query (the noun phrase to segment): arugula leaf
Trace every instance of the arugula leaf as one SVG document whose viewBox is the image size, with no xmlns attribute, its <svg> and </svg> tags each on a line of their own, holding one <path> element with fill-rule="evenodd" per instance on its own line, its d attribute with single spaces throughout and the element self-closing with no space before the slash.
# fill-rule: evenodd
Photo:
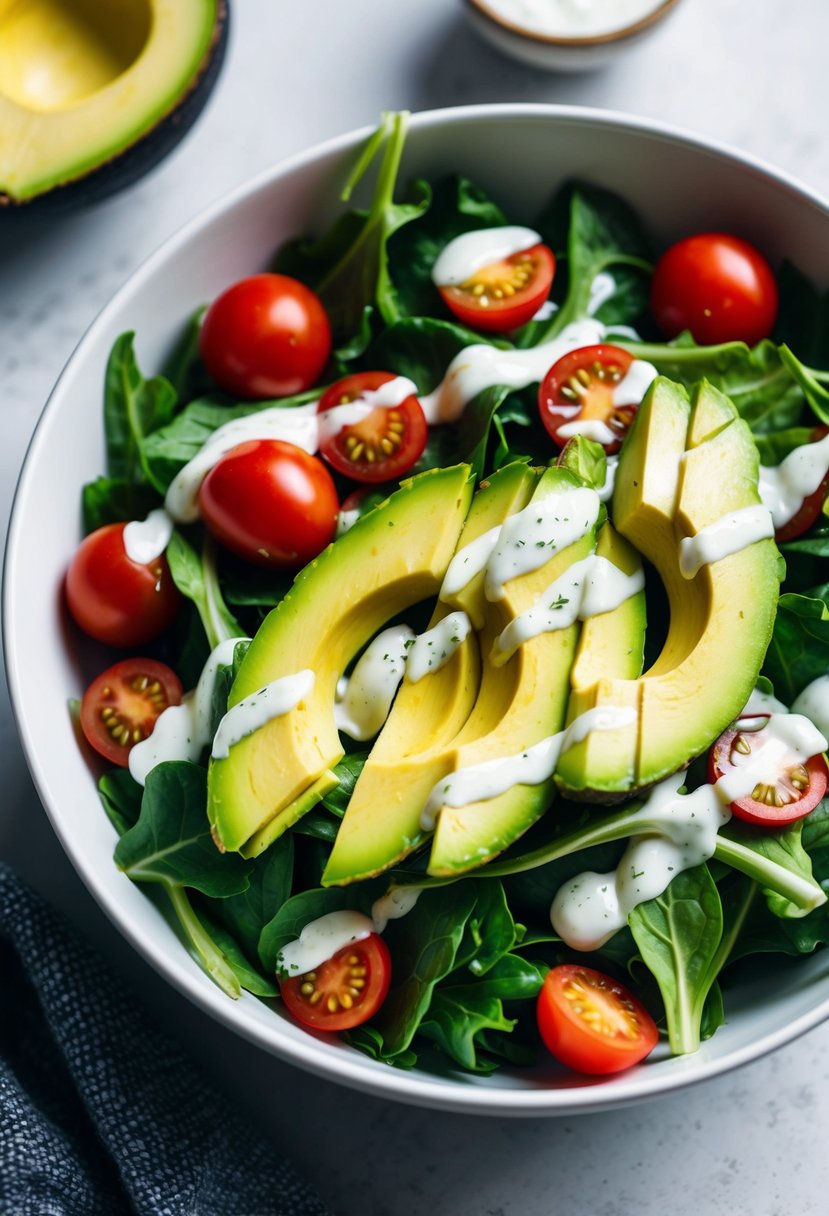
<svg viewBox="0 0 829 1216">
<path fill-rule="evenodd" d="M 670 1046 L 674 1055 L 696 1051 L 700 1045 L 702 1014 L 706 998 L 717 973 L 714 967 L 723 934 L 723 912 L 719 893 L 706 865 L 701 865 L 677 875 L 662 895 L 637 906 L 629 915 L 629 924 L 641 956 L 658 983 L 665 1006 Z"/>
<path fill-rule="evenodd" d="M 195 604 L 211 651 L 223 641 L 244 636 L 245 631 L 227 607 L 221 593 L 215 562 L 215 546 L 209 537 L 205 537 L 201 558 L 178 530 L 174 530 L 166 551 L 167 559 L 173 579 L 180 592 Z"/>
<path fill-rule="evenodd" d="M 188 886 L 216 899 L 236 895 L 247 890 L 251 865 L 236 854 L 220 854 L 211 837 L 206 811 L 206 770 L 189 762 L 172 761 L 159 764 L 148 774 L 138 822 L 120 838 L 115 850 L 115 862 L 133 881 L 162 883 L 165 887 Z"/>
<path fill-rule="evenodd" d="M 82 521 L 85 536 L 106 524 L 145 518 L 149 512 L 160 505 L 159 494 L 150 486 L 143 483 L 139 484 L 120 479 L 101 477 L 85 485 L 82 490 Z"/>
<path fill-rule="evenodd" d="M 134 333 L 129 332 L 121 335 L 116 341 L 109 356 L 105 376 L 104 407 L 104 423 L 107 457 L 107 467 L 110 478 L 130 482 L 142 482 L 148 478 L 142 460 L 141 444 L 148 434 L 169 422 L 173 415 L 177 398 L 173 386 L 161 376 L 146 380 L 139 370 L 134 351 Z"/>
<path fill-rule="evenodd" d="M 419 216 L 428 205 L 428 196 L 415 194 L 412 202 L 394 203 L 394 192 L 408 125 L 408 113 L 384 114 L 381 125 L 368 142 L 341 196 L 346 201 L 385 142 L 369 211 L 351 211 L 340 217 L 326 235 L 316 241 L 300 240 L 287 245 L 277 255 L 275 269 L 299 278 L 313 288 L 322 300 L 331 323 L 335 342 L 340 344 L 362 332 L 366 306 L 375 304 L 383 321 L 390 325 L 402 315 L 389 274 L 387 244 L 393 233 Z"/>
<path fill-rule="evenodd" d="M 823 599 L 787 592 L 780 596 L 772 637 L 763 666 L 763 674 L 770 679 L 780 699 L 789 705 L 808 683 L 829 669 L 829 609 Z M 802 542 L 795 542 L 802 552 Z"/>
</svg>

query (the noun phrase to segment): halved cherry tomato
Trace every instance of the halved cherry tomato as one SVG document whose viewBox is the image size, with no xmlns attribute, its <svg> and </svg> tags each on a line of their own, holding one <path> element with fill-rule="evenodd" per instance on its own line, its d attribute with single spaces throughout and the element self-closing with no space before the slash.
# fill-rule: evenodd
<svg viewBox="0 0 829 1216">
<path fill-rule="evenodd" d="M 751 794 L 732 803 L 730 809 L 736 818 L 763 827 L 784 827 L 808 815 L 823 797 L 829 782 L 829 770 L 822 754 L 815 755 L 804 762 L 794 754 L 775 754 L 770 762 L 770 772 L 754 786 Z M 758 751 L 767 745 L 769 737 L 766 731 L 771 715 L 757 714 L 733 724 L 716 740 L 709 753 L 709 778 L 712 782 L 757 757 Z"/>
<path fill-rule="evenodd" d="M 320 450 L 323 457 L 339 472 L 357 481 L 375 483 L 399 477 L 414 465 L 424 450 L 428 434 L 428 427 L 418 399 L 411 394 L 395 405 L 378 404 L 372 408 L 372 399 L 379 389 L 398 378 L 387 372 L 363 372 L 349 375 L 330 386 L 320 400 L 317 413 L 328 415 L 320 427 Z M 366 409 L 363 417 L 348 421 L 350 411 L 342 411 L 343 423 L 339 426 L 336 410 L 338 406 L 353 405 L 355 411 L 364 400 Z"/>
<path fill-rule="evenodd" d="M 459 320 L 472 328 L 489 332 L 505 332 L 515 329 L 529 321 L 548 297 L 555 271 L 555 258 L 549 246 L 538 244 L 507 258 L 487 265 L 463 284 L 438 287 L 446 305 Z"/>
<path fill-rule="evenodd" d="M 127 554 L 124 542 L 125 523 L 115 523 L 98 528 L 83 540 L 69 565 L 65 582 L 67 604 L 76 623 L 90 636 L 112 646 L 127 647 L 140 645 L 158 636 L 172 624 L 182 601 L 163 555 L 146 564 L 133 561 Z"/>
<path fill-rule="evenodd" d="M 824 503 L 829 495 L 829 469 L 817 489 L 810 495 L 806 497 L 796 514 L 785 524 L 775 532 L 775 538 L 778 543 L 782 543 L 793 540 L 809 530 L 819 517 Z M 829 427 L 822 425 L 814 429 L 811 436 L 811 442 L 816 442 L 825 437 L 829 432 Z"/>
<path fill-rule="evenodd" d="M 391 960 L 387 946 L 379 935 L 371 933 L 368 937 L 344 947 L 315 970 L 299 976 L 280 981 L 280 992 L 288 1011 L 303 1025 L 318 1030 L 335 1032 L 352 1028 L 367 1021 L 378 1011 L 388 992 L 391 979 Z"/>
<path fill-rule="evenodd" d="M 199 490 L 199 509 L 207 529 L 227 547 L 252 563 L 276 568 L 297 569 L 316 557 L 334 537 L 339 506 L 337 494 L 330 474 L 321 461 L 295 445 L 278 440 L 261 439 L 243 442 L 225 454 L 207 474 Z"/>
<path fill-rule="evenodd" d="M 651 285 L 651 306 L 656 322 L 666 337 L 670 338 L 687 329 L 700 344 L 714 344 L 738 340 L 753 345 L 771 334 L 777 316 L 778 290 L 773 271 L 761 253 L 744 239 L 728 234 L 715 232 L 697 234 L 679 241 L 669 248 L 657 263 Z"/>
<path fill-rule="evenodd" d="M 90 684 L 83 696 L 80 717 L 82 730 L 89 744 L 109 761 L 122 767 L 127 767 L 131 748 L 152 733 L 157 719 L 167 707 L 181 703 L 183 691 L 179 677 L 166 665 L 151 659 L 137 657 L 124 660 L 107 669 Z"/>
<path fill-rule="evenodd" d="M 553 968 L 546 977 L 537 1004 L 537 1021 L 543 1041 L 552 1054 L 564 1064 L 578 1071 L 596 1075 L 614 1073 L 636 1065 L 652 1051 L 658 1040 L 658 1031 L 654 1020 L 637 998 L 615 980 L 589 967 L 568 964 Z"/>
<path fill-rule="evenodd" d="M 330 324 L 322 302 L 310 288 L 290 277 L 278 274 L 259 274 L 239 281 L 218 296 L 206 313 L 199 340 L 200 353 L 209 374 L 226 392 L 248 398 L 282 397 L 305 391 L 318 380 L 329 358 L 332 342 Z"/>
<path fill-rule="evenodd" d="M 615 403 L 614 394 L 634 360 L 627 351 L 611 345 L 603 344 L 579 348 L 568 352 L 555 362 L 547 373 L 539 388 L 539 411 L 544 426 L 555 443 L 562 448 L 573 434 L 580 433 L 602 444 L 608 454 L 617 452 L 633 420 L 639 403 Z"/>
</svg>

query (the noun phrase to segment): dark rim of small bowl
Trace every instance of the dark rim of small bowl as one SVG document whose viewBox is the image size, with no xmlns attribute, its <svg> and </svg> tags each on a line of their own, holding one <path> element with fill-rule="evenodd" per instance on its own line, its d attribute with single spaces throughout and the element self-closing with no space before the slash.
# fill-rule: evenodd
<svg viewBox="0 0 829 1216">
<path fill-rule="evenodd" d="M 586 48 L 597 47 L 623 41 L 639 34 L 665 17 L 678 4 L 680 0 L 664 0 L 651 12 L 632 24 L 598 35 L 571 37 L 534 33 L 493 12 L 487 0 L 466 0 L 467 4 L 483 19 L 492 23 L 508 33 L 525 41 L 563 48 Z"/>
</svg>

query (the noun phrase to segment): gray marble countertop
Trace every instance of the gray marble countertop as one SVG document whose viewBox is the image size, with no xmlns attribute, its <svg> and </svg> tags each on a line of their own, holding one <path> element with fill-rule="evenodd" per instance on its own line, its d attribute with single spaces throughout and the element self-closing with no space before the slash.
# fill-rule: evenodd
<svg viewBox="0 0 829 1216">
<path fill-rule="evenodd" d="M 219 88 L 195 131 L 175 154 L 136 188 L 98 208 L 55 223 L 42 221 L 11 232 L 0 223 L 0 375 L 3 441 L 0 445 L 0 518 L 7 519 L 18 469 L 40 410 L 65 360 L 101 305 L 161 240 L 229 188 L 295 151 L 375 118 L 383 108 L 419 109 L 502 100 L 588 104 L 658 118 L 751 152 L 829 196 L 829 142 L 826 138 L 828 0 L 682 0 L 675 15 L 657 33 L 601 72 L 583 76 L 549 76 L 520 67 L 483 45 L 465 23 L 458 0 L 236 0 L 229 58 Z M 345 1216 L 442 1216 L 457 1212 L 494 1216 L 530 1216 L 571 1211 L 607 1216 L 638 1214 L 791 1216 L 825 1212 L 829 1186 L 829 1025 L 769 1057 L 715 1081 L 638 1107 L 575 1119 L 498 1121 L 419 1111 L 358 1095 L 297 1072 L 225 1033 L 157 978 L 107 922 L 68 864 L 32 789 L 3 688 L 0 693 L 4 796 L 0 805 L 0 854 L 69 914 L 128 977 L 201 1065 L 308 1173 L 334 1211 Z"/>
</svg>

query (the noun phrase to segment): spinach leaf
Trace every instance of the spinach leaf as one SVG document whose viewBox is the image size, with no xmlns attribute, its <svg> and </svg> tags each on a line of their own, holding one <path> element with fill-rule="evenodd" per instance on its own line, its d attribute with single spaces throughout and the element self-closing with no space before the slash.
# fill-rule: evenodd
<svg viewBox="0 0 829 1216">
<path fill-rule="evenodd" d="M 781 346 L 780 355 L 781 360 L 801 389 L 812 410 L 819 420 L 824 423 L 829 423 L 829 391 L 819 381 L 814 371 L 803 364 L 787 346 Z"/>
<path fill-rule="evenodd" d="M 289 244 L 278 253 L 275 263 L 276 270 L 295 276 L 313 287 L 325 305 L 336 343 L 342 344 L 361 332 L 367 306 L 375 304 L 383 321 L 388 325 L 400 318 L 401 312 L 389 274 L 387 244 L 393 233 L 419 216 L 428 204 L 428 196 L 415 192 L 412 202 L 394 203 L 394 192 L 408 124 L 408 114 L 384 114 L 381 125 L 368 142 L 341 196 L 346 203 L 381 147 L 385 143 L 369 211 L 352 211 L 342 215 L 325 235 L 316 241 L 302 240 Z"/>
<path fill-rule="evenodd" d="M 382 1034 L 369 1023 L 364 1024 L 344 1033 L 342 1037 L 348 1043 L 373 1059 L 403 1070 L 410 1070 L 418 1064 L 418 1055 L 410 1049 L 400 1052 L 390 1060 L 385 1060 L 384 1051 L 384 1040 Z"/>
<path fill-rule="evenodd" d="M 733 820 L 720 831 L 717 855 L 719 859 L 727 861 L 731 850 L 735 866 L 763 886 L 767 877 L 774 873 L 773 885 L 763 887 L 770 912 L 781 918 L 800 918 L 824 902 L 826 897 L 813 875 L 811 858 L 803 846 L 801 836 L 803 826 L 802 821 L 773 833 Z M 787 891 L 778 876 L 784 871 L 791 889 Z M 738 860 L 736 854 L 738 848 L 742 855 Z"/>
<path fill-rule="evenodd" d="M 160 505 L 160 499 L 158 494 L 150 485 L 105 477 L 100 477 L 82 488 L 82 523 L 85 536 L 106 524 L 145 518 L 149 512 Z"/>
<path fill-rule="evenodd" d="M 278 987 L 273 981 L 266 977 L 256 965 L 252 963 L 235 936 L 219 922 L 204 913 L 204 909 L 199 907 L 199 919 L 238 982 L 240 988 L 260 997 L 273 998 L 278 995 Z"/>
<path fill-rule="evenodd" d="M 211 651 L 223 641 L 244 636 L 244 630 L 225 604 L 220 588 L 215 563 L 215 545 L 206 535 L 203 545 L 201 558 L 179 531 L 175 530 L 167 547 L 166 554 L 172 577 L 180 592 L 195 604 Z"/>
<path fill-rule="evenodd" d="M 425 200 L 422 212 L 415 222 L 408 224 L 393 235 L 388 244 L 389 271 L 402 315 L 450 317 L 432 280 L 432 269 L 443 248 L 458 236 L 468 231 L 505 225 L 507 220 L 500 208 L 477 187 L 463 177 L 453 176 L 437 183 L 432 190 L 427 182 L 419 181 L 414 186 L 415 195 Z"/>
<path fill-rule="evenodd" d="M 202 305 L 190 319 L 173 349 L 163 368 L 163 376 L 172 386 L 180 402 L 188 401 L 208 388 L 211 383 L 200 358 L 199 343 L 202 324 L 207 307 Z"/>
<path fill-rule="evenodd" d="M 246 959 L 257 967 L 263 965 L 259 955 L 259 944 L 263 929 L 284 905 L 290 896 L 293 872 L 293 836 L 286 832 L 265 854 L 255 860 L 249 875 L 250 882 L 246 891 L 210 903 L 211 914 L 218 918 L 233 937 Z M 273 970 L 265 965 L 264 970 L 272 974 Z"/>
<path fill-rule="evenodd" d="M 604 448 L 599 444 L 588 439 L 581 435 L 576 435 L 566 442 L 557 463 L 569 471 L 586 485 L 598 488 L 604 487 L 607 476 L 607 459 Z"/>
<path fill-rule="evenodd" d="M 706 865 L 679 873 L 661 896 L 639 905 L 630 913 L 629 924 L 641 956 L 658 983 L 665 1006 L 670 1046 L 675 1055 L 696 1051 L 700 1044 L 702 1016 L 706 998 L 718 972 L 714 968 L 723 934 L 723 912 L 719 893 Z"/>
<path fill-rule="evenodd" d="M 474 911 L 467 920 L 462 941 L 456 959 L 455 968 L 466 968 L 478 977 L 491 971 L 516 943 L 517 935 L 516 925 L 508 905 L 502 883 L 497 879 L 482 878 L 475 880 L 476 901 Z"/>
<path fill-rule="evenodd" d="M 757 434 L 753 437 L 760 456 L 761 465 L 769 466 L 776 466 L 797 447 L 807 444 L 811 439 L 812 429 L 808 427 L 793 427 L 785 430 L 766 434 Z"/>
<path fill-rule="evenodd" d="M 283 947 L 300 936 L 302 929 L 310 922 L 329 913 L 346 909 L 370 911 L 371 900 L 365 884 L 361 884 L 360 890 L 340 888 L 314 888 L 302 891 L 288 899 L 262 928 L 258 945 L 258 955 L 268 973 L 276 973 L 278 956 Z"/>
<path fill-rule="evenodd" d="M 142 442 L 147 435 L 170 421 L 176 404 L 176 392 L 170 383 L 162 377 L 145 380 L 138 367 L 134 351 L 134 333 L 129 332 L 121 335 L 116 341 L 109 356 L 105 376 L 104 407 L 104 423 L 107 457 L 107 470 L 110 478 L 130 482 L 143 482 L 147 477 L 142 458 Z"/>
<path fill-rule="evenodd" d="M 779 698 L 790 704 L 808 683 L 826 672 L 829 667 L 829 609 L 822 599 L 787 592 L 780 596 L 772 637 L 763 666 L 763 674 L 770 679 Z M 803 542 L 795 542 L 802 552 Z"/>
<path fill-rule="evenodd" d="M 159 764 L 147 776 L 139 819 L 119 840 L 115 852 L 115 862 L 134 881 L 162 883 L 165 887 L 188 886 L 216 899 L 236 895 L 247 890 L 251 865 L 235 854 L 221 854 L 212 840 L 206 812 L 206 770 L 189 762 L 172 761 Z"/>
<path fill-rule="evenodd" d="M 333 771 L 340 783 L 327 793 L 321 801 L 321 805 L 332 814 L 339 818 L 343 817 L 357 781 L 369 755 L 369 751 L 356 751 L 348 754 L 336 765 Z"/>
<path fill-rule="evenodd" d="M 140 815 L 143 792 L 142 788 L 132 777 L 128 769 L 122 768 L 113 768 L 105 773 L 99 780 L 98 785 L 99 794 L 106 813 L 119 835 L 123 834 L 135 825 Z"/>
</svg>

